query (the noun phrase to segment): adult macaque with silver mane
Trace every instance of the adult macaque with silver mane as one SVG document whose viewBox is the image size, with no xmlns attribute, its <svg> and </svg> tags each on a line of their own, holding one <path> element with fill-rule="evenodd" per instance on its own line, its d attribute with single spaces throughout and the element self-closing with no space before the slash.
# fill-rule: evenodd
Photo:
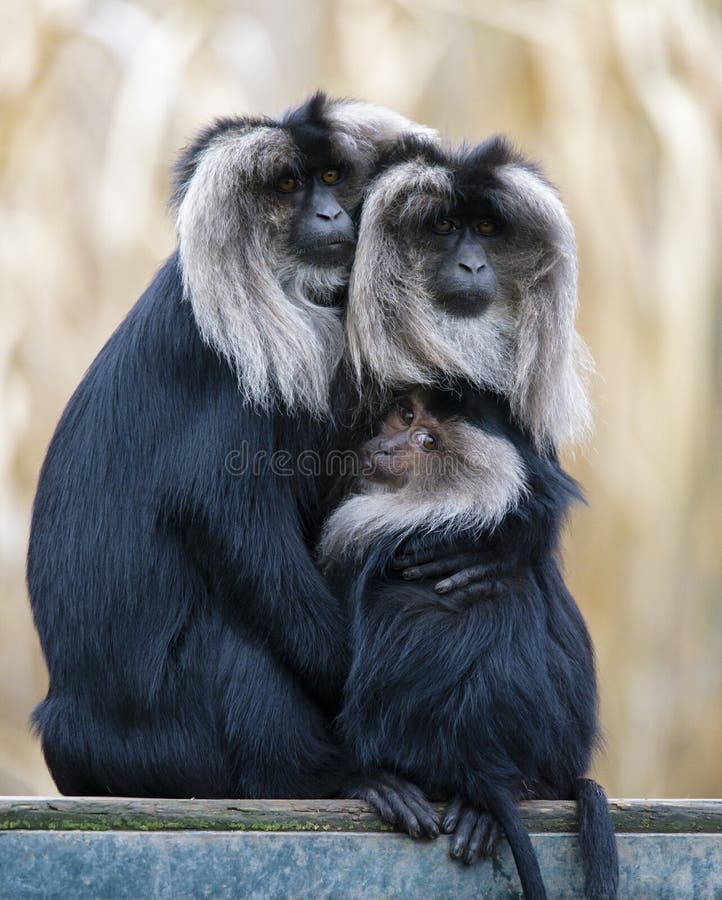
<svg viewBox="0 0 722 900">
<path fill-rule="evenodd" d="M 511 846 L 526 898 L 545 897 L 540 869 L 516 804 L 523 799 L 577 799 L 586 896 L 596 898 L 615 897 L 618 875 L 614 831 L 603 790 L 585 776 L 598 735 L 596 687 L 592 646 L 581 615 L 565 586 L 557 560 L 560 532 L 570 503 L 579 497 L 577 485 L 512 421 L 508 402 L 489 394 L 467 392 L 466 396 L 417 390 L 392 408 L 379 433 L 362 447 L 363 478 L 326 521 L 319 551 L 333 584 L 348 597 L 352 610 L 352 663 L 339 724 L 360 773 L 388 770 L 413 782 L 428 795 L 451 801 L 441 827 L 452 834 L 450 853 L 468 863 L 493 852 L 501 826 Z M 427 579 L 401 585 L 388 574 L 399 545 L 410 538 L 424 540 L 444 535 L 469 538 L 486 548 L 481 597 L 455 599 L 440 597 Z M 392 821 L 395 810 L 374 804 Z"/>
<path fill-rule="evenodd" d="M 591 419 L 582 376 L 589 357 L 575 329 L 577 262 L 573 228 L 554 187 L 501 137 L 494 137 L 474 148 L 447 151 L 430 141 L 412 139 L 400 142 L 368 189 L 363 209 L 348 302 L 349 353 L 360 379 L 393 390 L 403 385 L 466 384 L 497 393 L 508 400 L 512 416 L 542 451 L 552 452 L 584 435 Z"/>
<path fill-rule="evenodd" d="M 430 133 L 393 112 L 373 105 L 317 95 L 279 119 L 256 117 L 223 119 L 201 133 L 179 161 L 175 192 L 178 247 L 94 361 L 66 408 L 49 448 L 37 489 L 28 558 L 28 587 L 50 678 L 48 695 L 33 713 L 48 766 L 62 793 L 181 797 L 323 797 L 336 793 L 348 773 L 329 725 L 347 669 L 346 617 L 311 558 L 326 490 L 323 479 L 298 469 L 280 477 L 269 467 L 234 475 L 226 461 L 243 447 L 252 460 L 284 450 L 292 460 L 309 448 L 322 456 L 341 442 L 333 407 L 344 395 L 331 389 L 344 344 L 340 305 L 354 251 L 353 217 L 380 150 L 406 132 Z"/>
</svg>

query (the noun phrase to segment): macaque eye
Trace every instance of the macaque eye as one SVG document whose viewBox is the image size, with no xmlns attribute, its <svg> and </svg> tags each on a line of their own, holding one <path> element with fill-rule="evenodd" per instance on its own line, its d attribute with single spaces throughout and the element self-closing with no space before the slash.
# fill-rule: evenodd
<svg viewBox="0 0 722 900">
<path fill-rule="evenodd" d="M 401 418 L 404 423 L 408 425 L 412 424 L 414 420 L 414 414 L 412 409 L 408 407 L 401 405 L 398 411 Z"/>
<path fill-rule="evenodd" d="M 478 232 L 486 236 L 494 235 L 498 230 L 498 225 L 493 219 L 482 219 L 477 225 Z"/>
<path fill-rule="evenodd" d="M 277 181 L 276 186 L 279 191 L 283 193 L 290 193 L 299 189 L 303 183 L 300 178 L 292 175 L 285 175 Z"/>
<path fill-rule="evenodd" d="M 333 185 L 339 182 L 342 178 L 342 174 L 341 170 L 334 168 L 328 168 L 321 173 L 321 180 L 324 184 Z"/>
<path fill-rule="evenodd" d="M 419 442 L 424 449 L 428 451 L 435 449 L 437 443 L 436 439 L 433 435 L 429 433 L 422 434 L 419 439 Z"/>
<path fill-rule="evenodd" d="M 432 226 L 433 231 L 438 234 L 450 234 L 456 227 L 455 223 L 450 219 L 439 219 Z"/>
</svg>

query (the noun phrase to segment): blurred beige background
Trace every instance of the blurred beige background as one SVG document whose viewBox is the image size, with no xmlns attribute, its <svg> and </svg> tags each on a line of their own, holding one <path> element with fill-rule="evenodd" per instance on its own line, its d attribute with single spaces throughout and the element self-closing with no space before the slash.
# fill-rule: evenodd
<svg viewBox="0 0 722 900">
<path fill-rule="evenodd" d="M 45 793 L 55 791 L 26 719 L 47 686 L 22 579 L 30 509 L 39 466 L 59 414 L 86 367 L 173 246 L 173 227 L 165 208 L 169 166 L 178 150 L 200 125 L 221 114 L 282 111 L 318 86 L 384 103 L 442 130 L 450 138 L 476 141 L 495 131 L 505 131 L 544 165 L 561 189 L 578 232 L 581 263 L 581 327 L 601 371 L 594 385 L 598 427 L 590 449 L 569 463 L 587 489 L 591 508 L 577 511 L 567 541 L 568 575 L 597 645 L 607 745 L 596 772 L 615 796 L 708 796 L 722 794 L 722 470 L 721 310 L 722 50 L 720 7 L 681 0 L 593 2 L 578 0 L 305 0 L 154 2 L 150 0 L 5 0 L 0 7 L 0 381 L 2 420 L 0 435 L 0 793 Z"/>
</svg>

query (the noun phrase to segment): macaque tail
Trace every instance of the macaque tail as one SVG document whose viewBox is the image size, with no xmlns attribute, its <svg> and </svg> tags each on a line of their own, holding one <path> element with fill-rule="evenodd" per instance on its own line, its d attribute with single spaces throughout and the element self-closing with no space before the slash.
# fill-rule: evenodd
<svg viewBox="0 0 722 900">
<path fill-rule="evenodd" d="M 511 848 L 520 880 L 526 900 L 546 900 L 547 896 L 537 858 L 529 835 L 522 821 L 518 807 L 508 794 L 488 798 L 487 803 L 489 810 L 500 823 Z"/>
<path fill-rule="evenodd" d="M 585 897 L 589 900 L 613 900 L 617 895 L 619 876 L 617 848 L 614 827 L 609 810 L 607 798 L 601 786 L 591 779 L 579 778 L 575 784 L 575 796 L 578 812 L 580 850 L 585 878 Z"/>
</svg>

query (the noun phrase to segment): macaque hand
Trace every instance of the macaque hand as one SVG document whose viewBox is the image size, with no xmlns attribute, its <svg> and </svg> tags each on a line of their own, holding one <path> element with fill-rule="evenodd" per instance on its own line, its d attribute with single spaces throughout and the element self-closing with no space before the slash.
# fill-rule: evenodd
<svg viewBox="0 0 722 900">
<path fill-rule="evenodd" d="M 498 560 L 490 558 L 489 554 L 470 545 L 452 546 L 446 543 L 425 546 L 408 542 L 397 555 L 392 564 L 392 569 L 399 571 L 404 580 L 415 581 L 439 578 L 433 587 L 437 593 L 454 602 L 482 599 L 495 591 L 495 581 L 498 576 L 505 574 L 504 568 Z"/>
</svg>

